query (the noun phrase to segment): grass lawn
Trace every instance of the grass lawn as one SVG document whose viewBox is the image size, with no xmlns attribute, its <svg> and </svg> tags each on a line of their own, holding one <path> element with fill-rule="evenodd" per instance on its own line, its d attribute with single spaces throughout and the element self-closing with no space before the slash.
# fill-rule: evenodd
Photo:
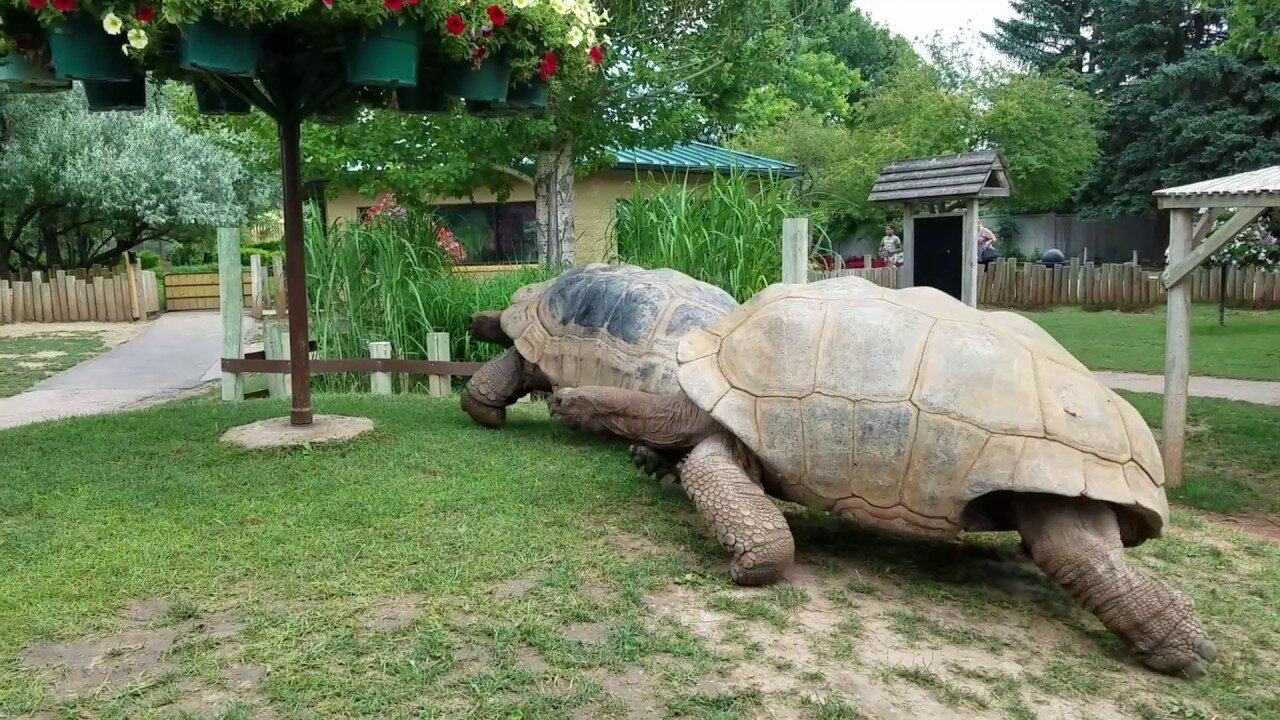
<svg viewBox="0 0 1280 720">
<path fill-rule="evenodd" d="M 1165 331 L 1165 309 L 1160 307 L 1143 313 L 1085 312 L 1078 308 L 1063 308 L 1052 311 L 1023 313 L 1042 326 L 1090 369 L 1160 374 L 1164 373 Z M 1196 304 L 1193 309 L 1192 372 L 1196 375 L 1239 379 L 1280 380 L 1280 311 L 1229 311 L 1225 328 L 1218 325 L 1216 305 Z"/>
<path fill-rule="evenodd" d="M 98 333 L 60 331 L 55 333 L 29 335 L 22 337 L 0 337 L 0 397 L 8 397 L 23 392 L 39 381 L 94 357 L 109 348 Z"/>
<path fill-rule="evenodd" d="M 1018 552 L 1014 536 L 976 536 L 955 544 L 894 541 L 797 509 L 788 514 L 803 556 L 788 584 L 761 590 L 737 589 L 723 574 L 724 553 L 700 528 L 686 499 L 666 494 L 630 466 L 623 448 L 570 434 L 551 423 L 540 405 L 521 406 L 501 433 L 478 430 L 450 402 L 323 395 L 316 402 L 324 412 L 372 416 L 380 430 L 348 446 L 253 454 L 215 442 L 227 427 L 286 413 L 284 404 L 192 401 L 123 416 L 79 419 L 5 432 L 0 457 L 0 716 L 146 718 L 186 712 L 206 717 L 465 717 L 469 718 L 758 717 L 865 718 L 904 717 L 1280 718 L 1280 545 L 1229 533 L 1180 511 L 1166 537 L 1135 550 L 1131 558 L 1193 596 L 1222 655 L 1207 678 L 1194 683 L 1151 674 Z M 1193 435 L 1193 444 L 1224 436 L 1218 431 Z"/>
</svg>

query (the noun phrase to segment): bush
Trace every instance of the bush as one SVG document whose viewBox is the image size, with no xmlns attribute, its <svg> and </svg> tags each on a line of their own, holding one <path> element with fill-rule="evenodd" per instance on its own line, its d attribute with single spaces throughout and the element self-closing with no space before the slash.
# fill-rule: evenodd
<svg viewBox="0 0 1280 720">
<path fill-rule="evenodd" d="M 781 278 L 781 239 L 783 219 L 809 216 L 809 210 L 795 197 L 792 184 L 738 174 L 714 176 L 708 185 L 670 184 L 638 184 L 632 198 L 620 206 L 615 231 L 619 260 L 648 268 L 672 268 L 722 288 L 742 302 Z"/>
<path fill-rule="evenodd" d="M 241 261 L 242 267 L 250 267 L 251 263 L 250 258 L 255 255 L 260 256 L 263 267 L 270 267 L 275 257 L 284 255 L 277 251 L 266 250 L 256 247 L 242 247 L 240 251 Z"/>
<path fill-rule="evenodd" d="M 144 251 L 138 254 L 139 261 L 143 270 L 154 270 L 160 267 L 161 257 L 156 253 L 148 251 Z"/>
</svg>

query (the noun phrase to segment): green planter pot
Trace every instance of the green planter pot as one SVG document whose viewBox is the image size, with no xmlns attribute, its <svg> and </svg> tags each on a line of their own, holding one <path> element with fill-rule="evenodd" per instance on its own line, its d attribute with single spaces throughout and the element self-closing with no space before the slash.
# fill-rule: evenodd
<svg viewBox="0 0 1280 720">
<path fill-rule="evenodd" d="M 50 67 L 16 53 L 11 53 L 0 59 L 0 82 L 10 87 L 12 92 L 40 92 L 39 88 L 46 88 L 50 91 L 69 89 L 69 81 L 57 78 Z"/>
<path fill-rule="evenodd" d="M 206 115 L 246 115 L 250 113 L 251 107 L 250 103 L 216 82 L 208 80 L 194 83 L 193 87 L 199 112 Z"/>
<path fill-rule="evenodd" d="M 88 109 L 93 112 L 114 111 L 140 111 L 146 108 L 146 83 L 143 77 L 135 75 L 133 79 L 127 82 L 115 81 L 83 81 Z"/>
<path fill-rule="evenodd" d="M 249 29 L 232 27 L 210 20 L 200 20 L 184 28 L 179 47 L 179 61 L 182 68 L 190 70 L 201 70 L 217 74 L 245 77 L 255 77 L 262 51 L 261 37 Z"/>
<path fill-rule="evenodd" d="M 393 20 L 385 23 L 365 37 L 352 40 L 346 49 L 347 81 L 353 84 L 386 87 L 411 87 L 417 85 L 420 47 L 422 38 L 420 26 L 412 23 L 401 25 Z"/>
<path fill-rule="evenodd" d="M 48 39 L 56 76 L 63 79 L 122 82 L 128 82 L 137 78 L 136 65 L 121 52 L 122 36 L 112 36 L 105 33 L 99 24 L 78 19 L 63 23 L 50 29 Z"/>
<path fill-rule="evenodd" d="M 490 58 L 483 61 L 477 69 L 469 65 L 456 68 L 446 76 L 448 80 L 446 91 L 448 95 L 461 98 L 470 102 L 485 103 L 506 103 L 508 96 L 508 89 L 510 78 L 510 66 L 504 58 Z"/>
</svg>

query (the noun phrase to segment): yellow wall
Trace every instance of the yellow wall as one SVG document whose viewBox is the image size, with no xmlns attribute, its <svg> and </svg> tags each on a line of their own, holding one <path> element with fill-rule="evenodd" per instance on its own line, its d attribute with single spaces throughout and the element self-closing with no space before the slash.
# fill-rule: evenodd
<svg viewBox="0 0 1280 720">
<path fill-rule="evenodd" d="M 636 173 L 610 170 L 596 173 L 577 181 L 575 192 L 575 230 L 577 234 L 576 260 L 578 264 L 610 261 L 616 251 L 612 236 L 612 225 L 616 216 L 616 204 L 618 200 L 632 197 Z M 363 197 L 351 190 L 345 190 L 327 201 L 328 220 L 332 222 L 339 219 L 353 221 L 357 219 L 357 208 L 372 206 L 376 200 Z M 441 205 L 497 203 L 496 195 L 485 190 L 477 190 L 473 197 L 440 199 L 436 198 L 430 202 Z M 521 183 L 513 188 L 507 202 L 534 202 L 533 186 Z M 684 182 L 685 177 L 646 174 L 640 176 L 643 181 L 669 182 Z M 709 176 L 698 174 L 688 174 L 690 184 L 702 185 L 709 180 Z M 494 272 L 486 267 L 481 273 L 487 275 Z"/>
</svg>

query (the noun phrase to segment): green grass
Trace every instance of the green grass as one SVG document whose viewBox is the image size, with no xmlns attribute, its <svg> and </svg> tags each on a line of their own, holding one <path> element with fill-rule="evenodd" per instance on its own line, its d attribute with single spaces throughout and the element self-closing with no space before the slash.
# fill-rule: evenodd
<svg viewBox="0 0 1280 720">
<path fill-rule="evenodd" d="M 1169 491 L 1171 501 L 1198 508 L 1228 514 L 1280 514 L 1280 407 L 1193 397 L 1189 401 L 1186 479 L 1183 486 Z M 1140 412 L 1153 429 L 1160 428 L 1163 398 L 1157 395 L 1122 393 Z"/>
<path fill-rule="evenodd" d="M 0 338 L 0 397 L 7 397 L 19 394 L 44 379 L 94 357 L 108 349 L 96 333 L 60 332 L 15 338 Z"/>
<path fill-rule="evenodd" d="M 1166 314 L 1163 306 L 1139 313 L 1088 312 L 1075 308 L 1063 308 L 1048 312 L 1024 312 L 1043 327 L 1090 369 L 1159 374 L 1164 372 Z M 1239 379 L 1280 380 L 1280 312 L 1229 310 L 1225 327 L 1218 326 L 1217 307 L 1199 303 L 1193 309 L 1191 358 L 1193 375 Z"/>
<path fill-rule="evenodd" d="M 323 412 L 372 417 L 376 433 L 343 446 L 251 454 L 215 441 L 229 427 L 286 413 L 284 403 L 191 401 L 121 416 L 84 418 L 5 431 L 0 448 L 0 665 L 0 716 L 159 717 L 196 686 L 234 699 L 221 717 L 310 717 L 621 718 L 648 706 L 663 717 L 750 718 L 782 707 L 823 719 L 879 716 L 840 694 L 839 674 L 855 670 L 888 693 L 904 688 L 964 713 L 983 708 L 1021 719 L 1044 698 L 1117 705 L 1133 715 L 1143 706 L 1239 718 L 1280 718 L 1280 616 L 1280 545 L 1223 534 L 1184 514 L 1166 538 L 1136 549 L 1134 559 L 1192 595 L 1222 653 L 1222 661 L 1199 683 L 1163 679 L 1145 671 L 1058 588 L 1017 559 L 1013 538 L 976 537 L 950 544 L 894 540 L 810 512 L 789 514 L 800 552 L 814 561 L 811 584 L 750 591 L 734 588 L 723 575 L 723 553 L 687 516 L 691 506 L 642 478 L 622 448 L 572 434 L 551 423 L 538 406 L 520 406 L 503 432 L 478 430 L 451 401 L 318 395 L 315 406 Z M 22 649 L 45 642 L 86 642 L 120 633 L 125 603 L 156 598 L 169 604 L 147 627 L 179 633 L 162 672 L 74 699 L 55 696 L 51 679 L 22 663 Z M 1021 679 L 994 674 L 974 680 L 946 664 L 876 663 L 875 650 L 891 640 L 873 628 L 893 606 L 921 633 L 923 646 L 984 654 L 988 629 L 1053 624 L 1062 638 L 1014 637 L 997 661 L 1029 669 Z M 724 682 L 743 661 L 808 682 L 827 676 L 828 688 L 769 691 Z M 391 626 L 370 625 L 376 611 L 406 600 L 419 613 Z M 253 690 L 237 689 L 227 678 L 245 666 L 266 672 Z M 833 632 L 867 636 L 839 654 L 827 641 Z M 628 701 L 625 678 L 641 678 L 643 693 Z M 228 636 L 211 633 L 229 615 L 239 624 Z M 776 657 L 778 646 L 809 653 L 801 660 Z M 710 637 L 703 630 L 717 616 L 724 632 Z M 797 635 L 801 620 L 828 628 Z M 657 612 L 686 613 L 680 623 Z"/>
</svg>

